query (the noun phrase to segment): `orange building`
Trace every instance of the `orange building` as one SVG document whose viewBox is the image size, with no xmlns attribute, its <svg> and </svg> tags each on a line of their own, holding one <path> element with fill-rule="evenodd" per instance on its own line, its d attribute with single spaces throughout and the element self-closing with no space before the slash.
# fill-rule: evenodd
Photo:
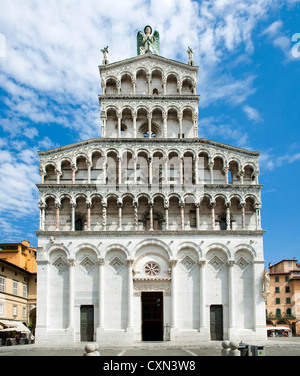
<svg viewBox="0 0 300 376">
<path fill-rule="evenodd" d="M 32 328 L 34 333 L 36 317 L 36 296 L 37 276 L 36 249 L 31 247 L 29 242 L 25 240 L 19 243 L 0 243 L 0 326 L 1 331 L 9 324 L 10 320 L 24 324 Z"/>
<path fill-rule="evenodd" d="M 269 293 L 266 306 L 267 312 L 267 326 L 288 327 L 292 330 L 293 335 L 300 335 L 300 264 L 298 264 L 296 258 L 290 260 L 283 260 L 273 265 L 269 265 L 269 275 L 270 279 L 269 286 Z"/>
</svg>

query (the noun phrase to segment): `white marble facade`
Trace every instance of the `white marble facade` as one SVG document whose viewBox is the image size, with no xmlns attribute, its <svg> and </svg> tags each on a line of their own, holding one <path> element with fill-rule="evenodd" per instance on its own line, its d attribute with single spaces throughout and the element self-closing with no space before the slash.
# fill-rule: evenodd
<svg viewBox="0 0 300 376">
<path fill-rule="evenodd" d="M 101 109 L 102 137 L 39 153 L 41 161 L 41 183 L 39 187 L 40 224 L 37 255 L 38 275 L 36 342 L 52 341 L 72 342 L 91 340 L 101 343 L 128 342 L 147 340 L 146 327 L 155 323 L 154 340 L 171 341 L 207 341 L 217 339 L 244 340 L 266 339 L 264 299 L 261 295 L 264 265 L 263 250 L 263 233 L 260 217 L 261 199 L 260 195 L 258 153 L 198 138 L 198 106 L 199 98 L 196 94 L 197 67 L 147 53 L 133 58 L 99 67 L 103 91 L 99 98 Z M 215 325 L 212 314 L 216 306 L 222 321 Z M 150 305 L 151 296 L 160 299 L 158 304 Z M 91 315 L 88 323 L 84 320 L 86 309 Z"/>
</svg>

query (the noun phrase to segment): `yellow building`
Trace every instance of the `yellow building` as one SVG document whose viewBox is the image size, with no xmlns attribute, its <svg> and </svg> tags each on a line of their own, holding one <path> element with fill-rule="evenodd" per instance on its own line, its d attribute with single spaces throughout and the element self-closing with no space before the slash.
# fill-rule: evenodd
<svg viewBox="0 0 300 376">
<path fill-rule="evenodd" d="M 36 249 L 32 248 L 27 240 L 20 243 L 1 243 L 0 246 L 0 326 L 0 333 L 5 334 L 3 330 L 9 326 L 9 321 L 13 320 L 24 324 L 28 327 L 32 327 L 34 332 L 36 317 L 36 283 L 37 279 L 36 256 Z"/>
<path fill-rule="evenodd" d="M 267 302 L 266 306 L 267 312 L 267 325 L 281 327 L 287 326 L 292 329 L 293 335 L 300 335 L 300 264 L 298 264 L 296 258 L 289 260 L 283 260 L 273 265 L 269 265 L 269 278 L 270 276 L 269 289 L 270 293 L 267 298 Z"/>
</svg>

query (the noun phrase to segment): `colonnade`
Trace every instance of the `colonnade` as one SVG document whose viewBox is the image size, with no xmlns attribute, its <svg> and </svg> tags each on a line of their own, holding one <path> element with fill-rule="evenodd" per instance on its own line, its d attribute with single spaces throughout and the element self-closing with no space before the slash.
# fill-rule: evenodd
<svg viewBox="0 0 300 376">
<path fill-rule="evenodd" d="M 199 305 L 198 309 L 199 315 L 199 332 L 204 331 L 209 333 L 209 325 L 207 322 L 207 317 L 206 310 L 208 301 L 206 291 L 206 271 L 208 260 L 198 260 L 199 286 Z M 228 285 L 227 296 L 224 303 L 228 300 L 228 321 L 225 325 L 229 331 L 234 329 L 236 325 L 235 308 L 236 304 L 235 299 L 234 272 L 234 266 L 236 261 L 229 258 L 225 264 L 227 268 L 227 277 Z M 178 259 L 169 259 L 170 271 L 170 290 L 171 294 L 170 307 L 170 322 L 171 331 L 178 328 L 178 311 L 180 311 L 177 300 L 177 285 L 178 279 L 177 277 Z M 98 325 L 98 329 L 105 330 L 105 328 L 109 329 L 105 324 L 105 269 L 106 263 L 105 258 L 98 258 L 98 315 L 97 319 Z M 67 329 L 75 329 L 75 318 L 74 314 L 75 302 L 75 271 L 76 259 L 68 259 L 68 310 Z M 134 325 L 133 298 L 134 300 L 134 279 L 133 266 L 135 260 L 130 258 L 126 260 L 127 266 L 127 289 L 126 293 L 127 309 L 127 315 L 126 330 L 133 329 Z M 256 289 L 254 283 L 256 276 L 255 261 L 252 265 L 252 277 L 253 283 L 252 288 L 253 314 L 255 318 L 255 297 Z"/>
<path fill-rule="evenodd" d="M 50 197 L 43 202 L 40 202 L 40 230 L 44 231 L 49 229 L 49 225 L 54 222 L 53 217 L 46 221 L 45 215 L 47 210 L 50 210 L 50 215 L 54 216 L 53 210 L 55 210 L 55 231 L 61 231 L 60 214 L 62 207 L 62 203 L 65 198 L 68 202 L 71 209 L 71 213 L 64 207 L 63 215 L 71 215 L 71 226 L 68 231 L 84 230 L 92 232 L 95 227 L 95 220 L 98 224 L 97 230 L 104 231 L 118 230 L 116 231 L 127 230 L 132 231 L 147 230 L 151 231 L 158 230 L 199 230 L 203 229 L 212 231 L 219 230 L 247 230 L 245 229 L 257 230 L 261 230 L 260 215 L 261 204 L 250 197 L 243 200 L 234 197 L 230 200 L 226 201 L 224 197 L 218 196 L 214 199 L 209 198 L 204 196 L 201 202 L 194 202 L 192 197 L 187 197 L 183 200 L 176 196 L 172 196 L 168 199 L 164 199 L 160 196 L 152 199 L 141 196 L 137 199 L 127 195 L 128 201 L 125 195 L 122 199 L 112 196 L 102 199 L 98 196 L 96 203 L 82 196 L 79 216 L 75 213 L 78 202 L 67 197 L 62 197 L 60 201 Z M 97 211 L 91 219 L 91 208 L 96 206 Z M 109 217 L 107 211 L 108 203 L 113 212 Z M 171 209 L 172 225 L 169 224 L 169 209 Z M 80 223 L 79 228 L 76 228 L 76 220 L 80 218 Z M 114 227 L 108 226 L 108 220 L 115 223 Z M 124 212 L 126 217 L 126 225 L 123 225 L 123 216 Z M 255 223 L 252 217 L 252 213 L 255 213 Z M 143 197 L 142 204 L 138 201 Z M 246 207 L 247 209 L 247 225 L 246 222 Z M 143 208 L 139 212 L 139 205 Z M 153 226 L 156 220 L 157 225 Z M 233 221 L 236 223 L 233 228 Z M 126 200 L 126 208 L 124 206 Z M 66 221 L 64 218 L 64 226 Z"/>
</svg>

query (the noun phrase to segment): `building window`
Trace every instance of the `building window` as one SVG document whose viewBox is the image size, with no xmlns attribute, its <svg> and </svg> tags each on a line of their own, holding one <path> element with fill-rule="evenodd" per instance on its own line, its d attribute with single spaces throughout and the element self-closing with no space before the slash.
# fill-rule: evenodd
<svg viewBox="0 0 300 376">
<path fill-rule="evenodd" d="M 23 297 L 26 298 L 27 298 L 27 285 L 25 284 L 23 284 Z"/>
<path fill-rule="evenodd" d="M 0 292 L 5 292 L 6 290 L 6 278 L 2 276 L 0 276 Z"/>
<path fill-rule="evenodd" d="M 275 287 L 275 293 L 279 293 L 280 292 L 280 288 L 279 287 Z"/>
<path fill-rule="evenodd" d="M 291 309 L 289 307 L 286 312 L 288 314 L 286 315 L 291 315 Z"/>
<path fill-rule="evenodd" d="M 154 262 L 150 262 L 145 265 L 145 273 L 150 276 L 155 276 L 159 273 L 160 269 L 158 264 Z"/>
<path fill-rule="evenodd" d="M 0 315 L 4 315 L 4 303 L 1 302 L 0 305 Z"/>
<path fill-rule="evenodd" d="M 16 317 L 18 313 L 18 309 L 17 305 L 13 305 L 13 316 Z"/>
<path fill-rule="evenodd" d="M 280 304 L 280 298 L 276 298 L 276 304 Z"/>
<path fill-rule="evenodd" d="M 275 282 L 279 282 L 279 276 L 276 276 L 275 278 Z"/>
<path fill-rule="evenodd" d="M 280 309 L 276 309 L 276 314 L 277 316 L 281 316 L 281 310 Z"/>
<path fill-rule="evenodd" d="M 291 304 L 291 298 L 286 298 L 286 304 Z"/>
<path fill-rule="evenodd" d="M 13 281 L 13 292 L 11 292 L 15 295 L 18 295 L 18 282 L 17 281 Z"/>
<path fill-rule="evenodd" d="M 23 318 L 26 318 L 26 307 L 23 307 Z"/>
<path fill-rule="evenodd" d="M 290 286 L 286 286 L 285 288 L 285 292 L 288 293 L 290 292 Z"/>
<path fill-rule="evenodd" d="M 286 276 L 285 279 L 286 282 L 289 282 L 289 276 Z"/>
</svg>

